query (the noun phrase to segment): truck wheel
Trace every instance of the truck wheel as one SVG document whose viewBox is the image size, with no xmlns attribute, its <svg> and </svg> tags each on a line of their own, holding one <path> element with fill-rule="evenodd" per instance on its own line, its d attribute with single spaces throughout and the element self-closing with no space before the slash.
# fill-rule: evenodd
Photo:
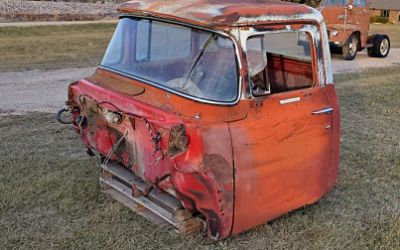
<svg viewBox="0 0 400 250">
<path fill-rule="evenodd" d="M 390 49 L 390 41 L 388 36 L 386 35 L 378 35 L 373 39 L 372 43 L 372 47 L 368 48 L 368 55 L 372 57 L 386 58 L 389 53 Z"/>
<path fill-rule="evenodd" d="M 342 53 L 343 58 L 346 60 L 354 60 L 355 56 L 356 57 L 358 49 L 358 38 L 353 33 L 348 40 L 343 46 Z"/>
</svg>

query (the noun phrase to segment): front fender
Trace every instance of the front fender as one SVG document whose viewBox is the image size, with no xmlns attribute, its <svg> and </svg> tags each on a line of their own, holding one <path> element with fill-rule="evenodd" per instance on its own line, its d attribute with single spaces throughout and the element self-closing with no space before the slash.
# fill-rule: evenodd
<svg viewBox="0 0 400 250">
<path fill-rule="evenodd" d="M 361 34 L 358 26 L 354 25 L 347 25 L 338 24 L 334 25 L 329 25 L 328 28 L 329 31 L 336 30 L 338 31 L 338 35 L 336 36 L 334 36 L 330 35 L 329 40 L 330 42 L 335 44 L 337 46 L 343 46 L 347 41 L 352 34 L 358 32 Z M 332 32 L 330 32 L 328 33 L 332 34 Z"/>
<path fill-rule="evenodd" d="M 204 126 L 193 129 L 190 135 L 190 144 L 187 155 L 183 155 L 176 158 L 176 165 L 177 171 L 171 175 L 171 179 L 172 183 L 184 200 L 190 200 L 196 210 L 203 214 L 206 220 L 208 234 L 210 238 L 215 239 L 228 237 L 231 233 L 232 227 L 234 204 L 233 200 L 234 194 L 234 181 L 233 177 L 234 171 L 231 142 L 229 130 L 227 124 L 223 124 Z"/>
</svg>

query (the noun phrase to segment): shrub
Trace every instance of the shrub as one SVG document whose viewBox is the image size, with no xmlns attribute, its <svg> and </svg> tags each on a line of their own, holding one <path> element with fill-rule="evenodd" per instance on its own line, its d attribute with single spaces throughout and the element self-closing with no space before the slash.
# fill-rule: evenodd
<svg viewBox="0 0 400 250">
<path fill-rule="evenodd" d="M 370 22 L 373 23 L 381 23 L 385 24 L 389 22 L 389 18 L 388 17 L 372 16 L 371 15 Z"/>
</svg>

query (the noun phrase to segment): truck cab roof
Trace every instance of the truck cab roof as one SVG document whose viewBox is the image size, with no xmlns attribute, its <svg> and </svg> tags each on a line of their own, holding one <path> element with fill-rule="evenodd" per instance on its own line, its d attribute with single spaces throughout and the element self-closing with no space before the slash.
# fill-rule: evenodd
<svg viewBox="0 0 400 250">
<path fill-rule="evenodd" d="M 302 20 L 315 21 L 319 23 L 323 21 L 322 15 L 316 10 L 305 5 L 297 4 L 275 0 L 229 0 L 225 1 L 211 0 L 172 0 L 168 1 L 160 0 L 148 0 L 144 1 L 138 0 L 134 0 L 122 4 L 119 10 L 122 14 L 157 18 L 164 19 L 208 27 L 219 27 L 250 26 L 278 22 L 298 21 Z"/>
</svg>

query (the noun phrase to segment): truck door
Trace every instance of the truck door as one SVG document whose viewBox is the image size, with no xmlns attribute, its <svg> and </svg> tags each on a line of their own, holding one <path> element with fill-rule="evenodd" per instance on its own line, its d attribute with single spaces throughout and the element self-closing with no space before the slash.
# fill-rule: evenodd
<svg viewBox="0 0 400 250">
<path fill-rule="evenodd" d="M 233 233 L 241 231 L 268 220 L 275 218 L 284 213 L 316 201 L 332 187 L 336 177 L 337 161 L 331 159 L 338 153 L 332 151 L 332 145 L 333 131 L 338 132 L 339 126 L 335 121 L 339 110 L 332 86 L 321 86 L 316 69 L 318 65 L 311 36 L 305 32 L 275 32 L 255 35 L 250 37 L 247 41 L 247 53 L 249 72 L 249 77 L 253 94 L 256 100 L 249 100 L 249 110 L 247 119 L 230 123 L 229 127 L 231 132 L 235 166 L 235 212 Z"/>
</svg>

